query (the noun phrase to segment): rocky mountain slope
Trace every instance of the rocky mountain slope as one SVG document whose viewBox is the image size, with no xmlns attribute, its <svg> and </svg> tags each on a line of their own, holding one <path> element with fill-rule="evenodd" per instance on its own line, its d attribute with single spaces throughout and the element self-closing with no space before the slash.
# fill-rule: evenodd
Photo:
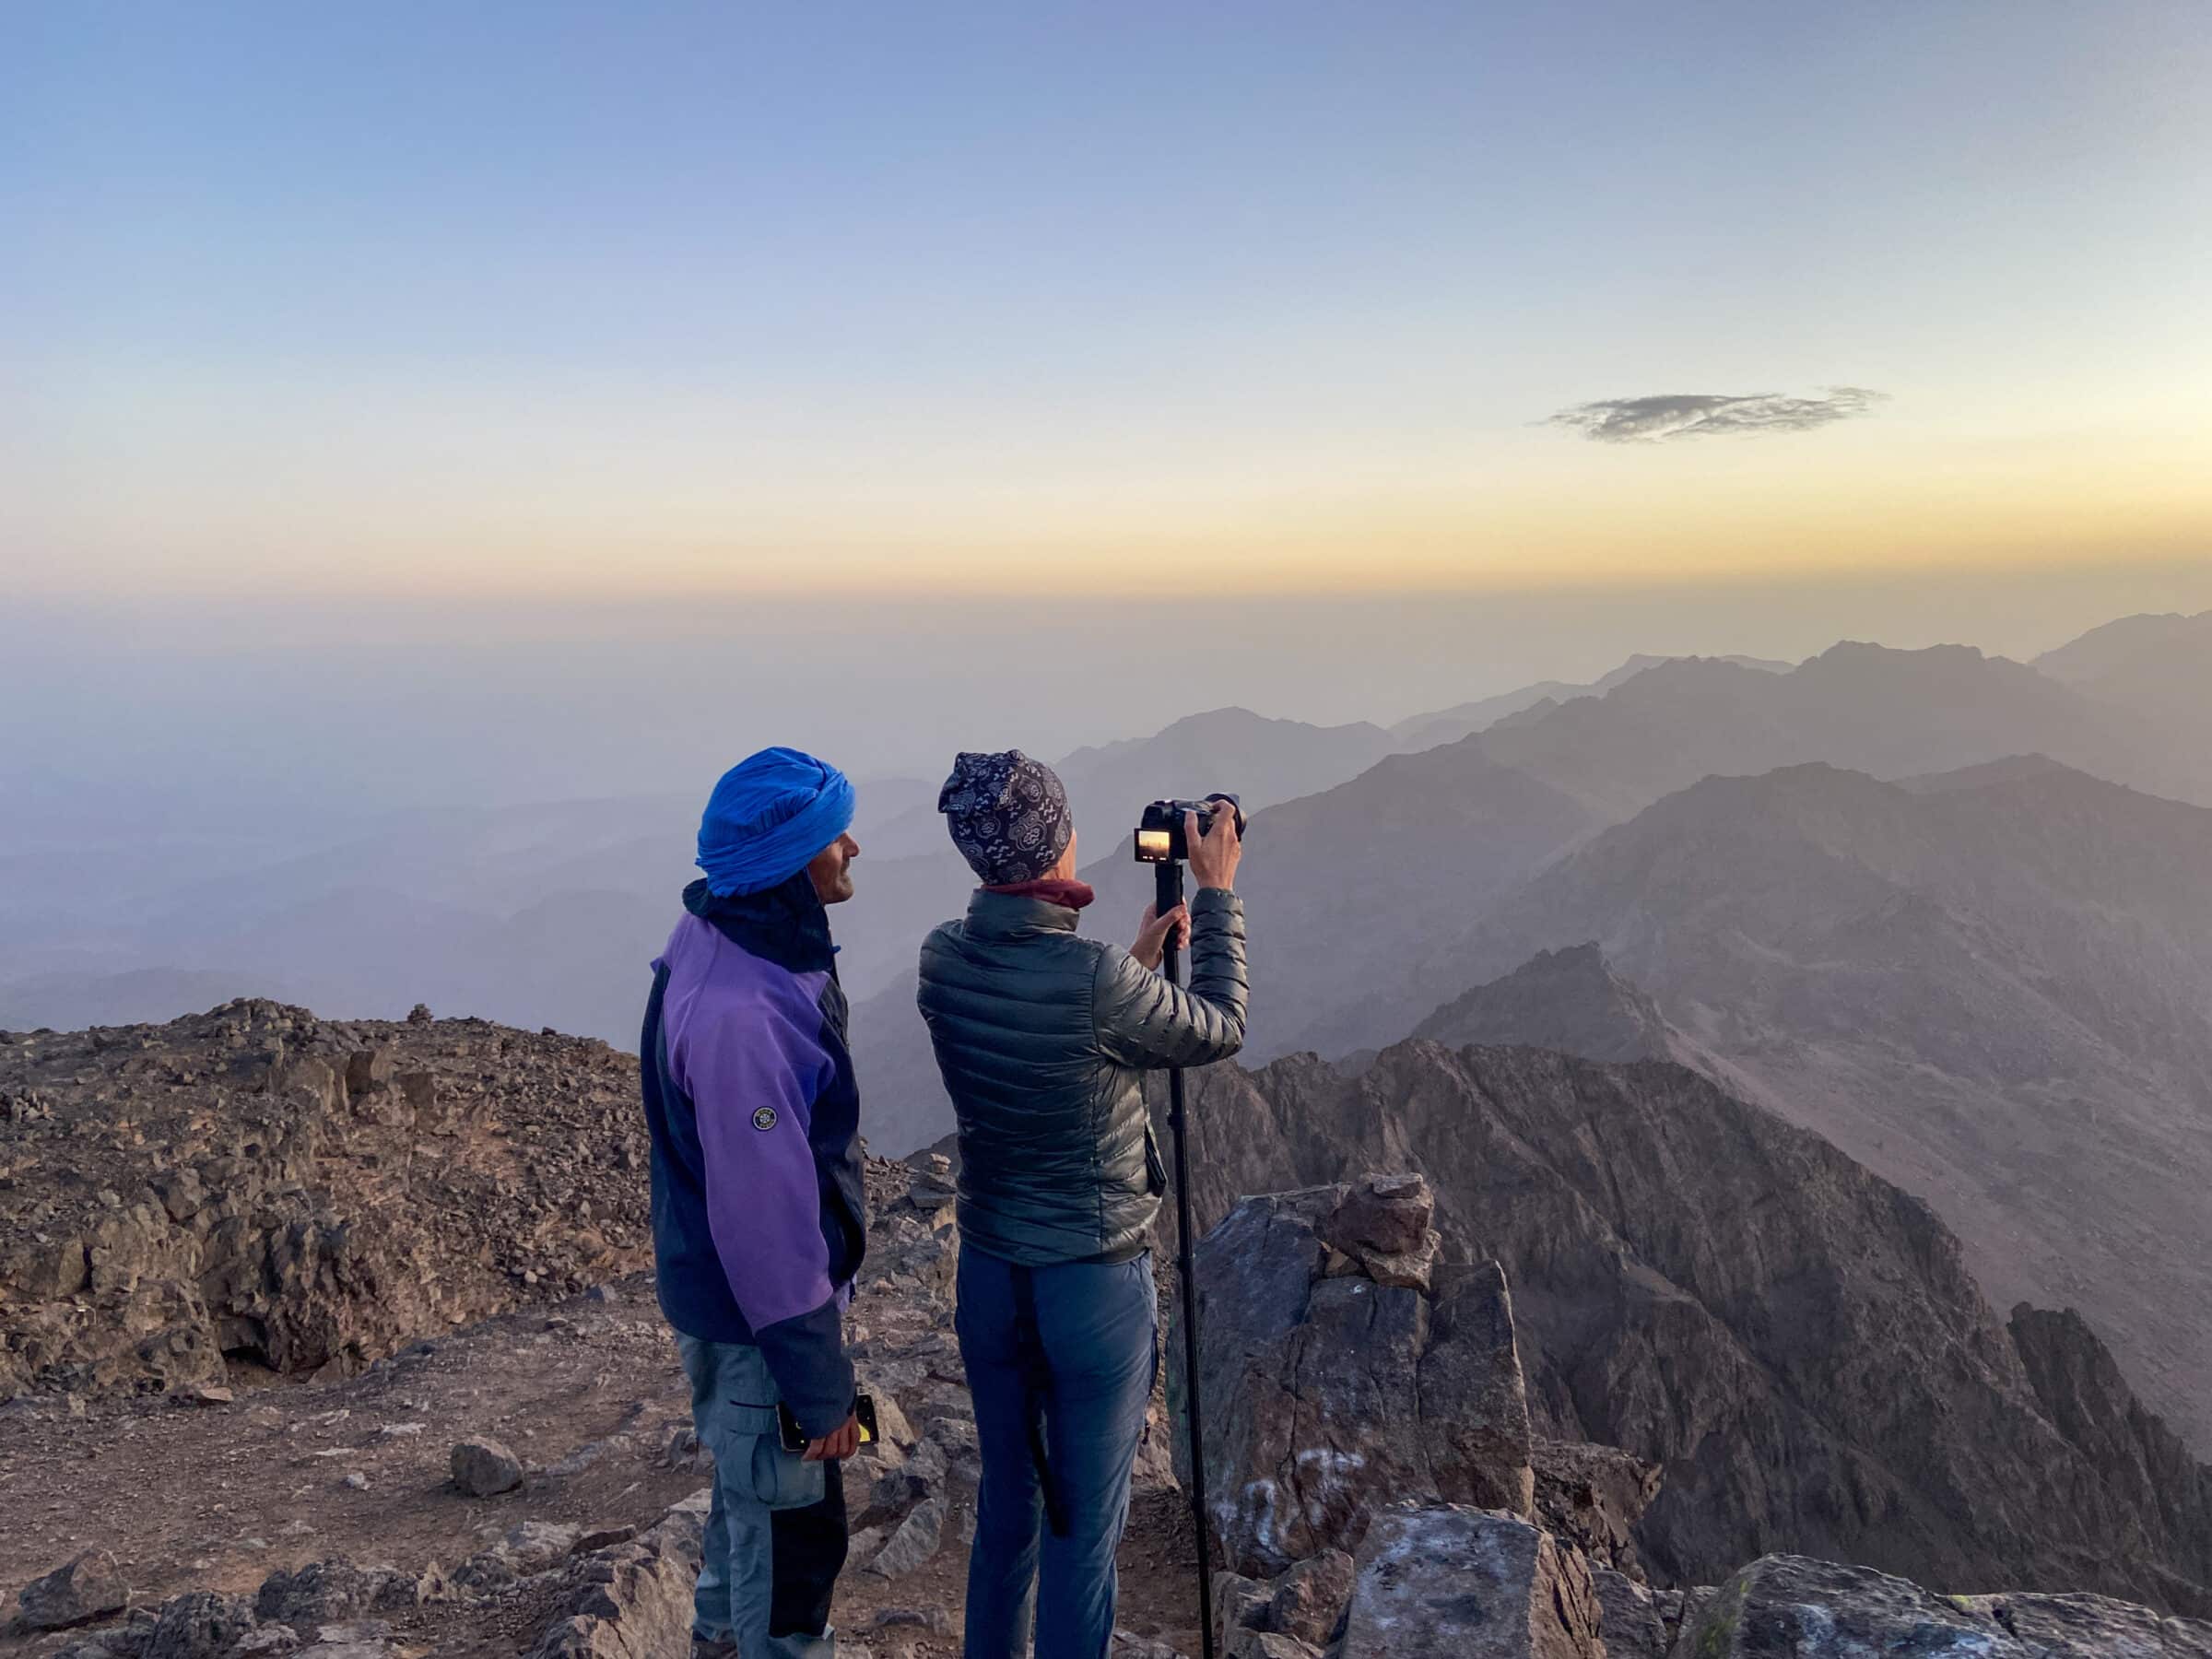
<svg viewBox="0 0 2212 1659">
<path fill-rule="evenodd" d="M 1821 766 L 1705 782 L 1605 833 L 1513 895 L 1456 947 L 1420 963 L 1430 983 L 1484 982 L 1547 947 L 1593 939 L 1674 1025 L 1750 1082 L 1753 1093 L 1934 1205 L 1966 1241 L 1975 1272 L 1996 1299 L 2077 1304 L 2088 1313 L 2151 1401 L 2202 1444 L 2212 1433 L 2212 811 L 2144 795 L 2049 763 L 2031 760 L 1895 785 Z M 1365 1029 L 1383 1032 L 1398 1008 L 1371 1003 Z"/>
<path fill-rule="evenodd" d="M 220 1382 L 233 1365 L 286 1374 L 348 1374 L 417 1336 L 529 1302 L 571 1294 L 649 1260 L 645 1133 L 636 1103 L 636 1062 L 594 1041 L 517 1032 L 475 1021 L 329 1022 L 280 1004 L 247 1000 L 164 1026 L 0 1034 L 0 1397 L 34 1387 L 84 1392 Z"/>
<path fill-rule="evenodd" d="M 1751 774 L 1813 760 L 1889 778 L 1952 769 L 2014 754 L 2038 751 L 2097 775 L 2171 796 L 2212 801 L 2212 754 L 2125 709 L 2099 701 L 2025 665 L 1954 644 L 1911 652 L 1845 641 L 1781 675 L 1709 659 L 1664 662 L 1599 698 L 1578 698 L 1537 721 L 1515 723 L 1474 738 L 1492 759 L 1550 782 L 1608 820 L 1623 818 L 1706 776 Z"/>
<path fill-rule="evenodd" d="M 1672 1059 L 1694 1066 L 1695 1046 L 1665 1018 L 1651 997 L 1614 971 L 1594 943 L 1540 952 L 1511 974 L 1472 989 L 1431 1014 L 1411 1035 L 1453 1049 L 1473 1046 L 1532 1046 L 1600 1061 Z"/>
<path fill-rule="evenodd" d="M 1666 1583 L 1708 1582 L 1762 1551 L 1786 1549 L 1862 1562 L 1948 1590 L 2068 1583 L 2186 1610 L 2212 1611 L 2212 1477 L 2127 1390 L 2111 1359 L 2078 1319 L 2022 1309 L 2003 1323 L 1982 1299 L 1957 1241 L 1930 1210 L 1818 1138 L 1666 1062 L 1604 1065 L 1529 1049 L 1445 1049 L 1418 1041 L 1389 1049 L 1357 1080 L 1312 1057 L 1203 1072 L 1194 1081 L 1194 1199 L 1205 1222 L 1225 1216 L 1239 1193 L 1341 1181 L 1370 1168 L 1421 1170 L 1433 1186 L 1447 1260 L 1500 1262 L 1512 1290 L 1535 1432 L 1559 1440 L 1612 1444 L 1662 1467 L 1664 1488 L 1636 1531 L 1645 1559 Z"/>
</svg>

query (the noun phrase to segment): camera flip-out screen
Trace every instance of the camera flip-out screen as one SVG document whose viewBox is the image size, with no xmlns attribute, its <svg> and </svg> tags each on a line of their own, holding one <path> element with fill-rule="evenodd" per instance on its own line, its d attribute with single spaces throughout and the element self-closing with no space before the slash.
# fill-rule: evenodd
<svg viewBox="0 0 2212 1659">
<path fill-rule="evenodd" d="M 1135 857 L 1139 862 L 1166 863 L 1171 858 L 1173 840 L 1172 831 L 1163 829 L 1158 830 L 1139 829 L 1135 833 Z"/>
</svg>

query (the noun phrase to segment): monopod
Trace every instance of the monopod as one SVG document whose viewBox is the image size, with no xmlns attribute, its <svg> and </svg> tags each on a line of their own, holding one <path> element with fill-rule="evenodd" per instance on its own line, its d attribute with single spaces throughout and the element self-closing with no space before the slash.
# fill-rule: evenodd
<svg viewBox="0 0 2212 1659">
<path fill-rule="evenodd" d="M 1170 1127 L 1172 1135 L 1179 1241 L 1178 1262 L 1186 1383 L 1185 1399 L 1191 1474 L 1190 1492 L 1196 1546 L 1203 1659 L 1214 1659 L 1216 1652 L 1199 1363 L 1200 1349 L 1183 1069 L 1169 1068 Z M 1194 818 L 1200 835 L 1209 832 L 1216 815 L 1224 810 L 1232 813 L 1240 839 L 1248 827 L 1237 795 L 1218 792 L 1203 801 L 1163 800 L 1146 807 L 1133 842 L 1135 859 L 1156 868 L 1156 915 L 1166 916 L 1184 901 L 1183 864 L 1188 855 L 1185 825 Z M 1161 971 L 1170 984 L 1182 983 L 1182 954 L 1171 931 L 1164 944 Z"/>
<path fill-rule="evenodd" d="M 1191 1472 L 1190 1490 L 1196 1546 L 1203 1659 L 1215 1659 L 1213 1605 L 1202 1419 L 1194 1233 L 1189 1180 L 1183 1068 L 1177 1066 L 1169 1068 L 1169 1125 L 1172 1140 L 1179 1240 L 1178 1269 L 1185 1367 L 1185 1399 Z M 1183 865 L 1172 859 L 1156 864 L 1156 912 L 1164 916 L 1183 901 Z M 1163 952 L 1162 972 L 1171 984 L 1182 983 L 1181 951 L 1171 931 Z"/>
</svg>

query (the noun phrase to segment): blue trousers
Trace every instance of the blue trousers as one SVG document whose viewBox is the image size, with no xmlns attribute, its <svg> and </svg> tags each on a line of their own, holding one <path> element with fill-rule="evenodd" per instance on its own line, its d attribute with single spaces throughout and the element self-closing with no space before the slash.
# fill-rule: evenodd
<svg viewBox="0 0 2212 1659">
<path fill-rule="evenodd" d="M 716 1465 L 694 1606 L 694 1635 L 733 1641 L 741 1659 L 830 1659 L 836 1647 L 829 1618 L 834 1583 L 847 1554 L 847 1517 L 838 1464 L 807 1462 L 780 1447 L 777 1407 L 781 1395 L 757 1347 L 707 1342 L 677 1333 L 677 1344 L 690 1388 L 695 1428 Z"/>
<path fill-rule="evenodd" d="M 1028 1659 L 1033 1628 L 1036 1659 L 1104 1659 L 1112 1637 L 1117 1588 L 1115 1556 L 1129 1509 L 1131 1475 L 1157 1367 L 1157 1294 L 1149 1253 L 1125 1264 L 1019 1268 L 970 1247 L 960 1253 L 956 1327 L 977 1419 L 982 1474 L 966 1606 L 965 1659 Z M 1053 1490 L 1049 1505 L 1040 1477 L 1031 1419 L 1041 1410 L 1037 1430 Z M 1064 1532 L 1044 1524 L 1048 1511 L 1063 1518 Z M 1024 1303 L 1033 1305 L 1033 1324 L 1021 1318 Z"/>
</svg>

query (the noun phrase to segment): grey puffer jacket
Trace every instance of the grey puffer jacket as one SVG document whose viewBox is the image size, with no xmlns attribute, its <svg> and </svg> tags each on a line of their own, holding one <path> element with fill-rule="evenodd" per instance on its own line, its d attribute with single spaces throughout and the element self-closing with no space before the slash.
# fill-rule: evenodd
<svg viewBox="0 0 2212 1659">
<path fill-rule="evenodd" d="M 922 947 L 918 999 L 958 1120 L 961 1159 L 958 1215 L 964 1245 L 1023 1265 L 1128 1259 L 1143 1250 L 1168 1180 L 1142 1097 L 1141 1072 L 1175 1065 L 1197 1066 L 1233 1056 L 1243 1043 L 1247 991 L 1241 902 L 1232 892 L 1205 888 L 1192 901 L 1191 987 L 1175 987 L 1118 947 L 1077 936 L 1077 912 L 1043 900 L 978 890 L 964 919 L 938 926 Z"/>
</svg>

